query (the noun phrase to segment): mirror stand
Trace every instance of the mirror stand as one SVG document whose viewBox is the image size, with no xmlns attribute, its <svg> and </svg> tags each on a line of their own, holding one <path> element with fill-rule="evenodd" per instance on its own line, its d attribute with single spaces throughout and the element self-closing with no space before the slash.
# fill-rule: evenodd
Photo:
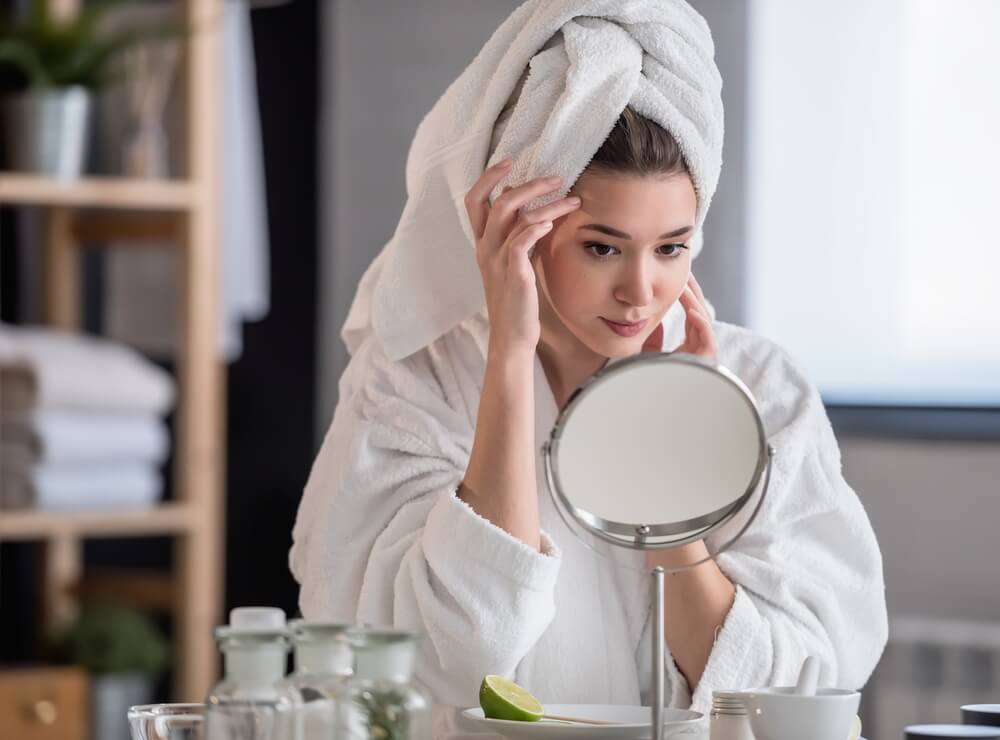
<svg viewBox="0 0 1000 740">
<path fill-rule="evenodd" d="M 653 736 L 654 740 L 663 740 L 663 717 L 665 671 L 664 662 L 665 640 L 664 589 L 664 567 L 656 566 L 652 572 L 652 595 L 654 606 L 654 625 L 652 665 L 653 677 L 653 694 L 652 719 L 654 731 Z"/>
<path fill-rule="evenodd" d="M 653 601 L 653 629 L 652 652 L 653 704 L 652 708 L 653 740 L 664 740 L 664 731 L 662 718 L 665 699 L 665 669 L 664 662 L 665 644 L 664 581 L 666 570 L 661 566 L 657 566 L 652 569 L 651 597 Z M 748 520 L 734 536 L 715 553 L 694 563 L 669 569 L 672 574 L 696 567 L 714 559 L 739 539 L 755 519 L 767 494 L 775 448 L 771 445 L 767 445 L 767 463 L 761 495 Z"/>
</svg>

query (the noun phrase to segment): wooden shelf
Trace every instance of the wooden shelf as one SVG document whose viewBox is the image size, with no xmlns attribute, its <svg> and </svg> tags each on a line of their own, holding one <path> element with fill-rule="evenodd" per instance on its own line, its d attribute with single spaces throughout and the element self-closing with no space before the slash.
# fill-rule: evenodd
<svg viewBox="0 0 1000 740">
<path fill-rule="evenodd" d="M 113 177 L 87 177 L 71 180 L 61 180 L 53 178 L 7 172 L 0 172 L 0 204 L 82 207 L 166 211 L 184 211 L 191 207 L 194 200 L 194 190 L 189 182 L 182 180 L 154 180 Z"/>
<path fill-rule="evenodd" d="M 149 509 L 77 511 L 53 512 L 27 510 L 0 511 L 0 540 L 37 540 L 68 536 L 91 537 L 128 537 L 178 533 L 190 530 L 194 524 L 190 507 L 179 503 L 168 503 Z"/>
<path fill-rule="evenodd" d="M 72 592 L 73 598 L 79 601 L 91 603 L 110 602 L 125 604 L 137 609 L 162 613 L 170 613 L 176 605 L 178 598 L 182 597 L 177 588 L 176 580 L 171 572 L 152 568 L 94 567 L 82 573 L 78 583 L 73 585 Z"/>
<path fill-rule="evenodd" d="M 179 90 L 181 118 L 178 157 L 187 179 L 157 180 L 117 177 L 88 177 L 67 181 L 0 170 L 0 205 L 38 207 L 41 215 L 38 238 L 44 318 L 52 327 L 73 331 L 81 327 L 83 269 L 80 248 L 90 246 L 117 246 L 170 242 L 183 250 L 175 275 L 178 306 L 177 382 L 179 394 L 173 442 L 175 501 L 151 509 L 77 512 L 0 511 L 0 540 L 40 540 L 44 542 L 44 572 L 42 578 L 42 623 L 51 627 L 72 621 L 80 607 L 74 587 L 87 583 L 83 539 L 173 536 L 173 558 L 169 575 L 153 590 L 146 579 L 119 578 L 103 587 L 171 607 L 174 625 L 173 701 L 200 701 L 218 678 L 218 655 L 211 629 L 223 621 L 225 466 L 225 368 L 218 355 L 220 262 L 219 241 L 220 185 L 217 150 L 221 75 L 218 21 L 224 0 L 180 0 L 184 28 L 184 62 L 180 66 Z M 49 0 L 65 18 L 79 11 L 85 0 Z"/>
</svg>

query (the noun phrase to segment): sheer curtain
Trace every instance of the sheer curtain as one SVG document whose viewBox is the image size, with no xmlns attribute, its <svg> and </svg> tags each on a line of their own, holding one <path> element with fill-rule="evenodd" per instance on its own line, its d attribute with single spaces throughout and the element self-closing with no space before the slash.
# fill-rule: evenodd
<svg viewBox="0 0 1000 740">
<path fill-rule="evenodd" d="M 748 238 L 747 325 L 788 347 L 831 403 L 1000 406 L 1000 233 L 995 220 L 1000 204 L 1000 3 L 990 0 L 846 0 L 834 3 L 753 0 L 750 16 L 747 158 Z"/>
</svg>

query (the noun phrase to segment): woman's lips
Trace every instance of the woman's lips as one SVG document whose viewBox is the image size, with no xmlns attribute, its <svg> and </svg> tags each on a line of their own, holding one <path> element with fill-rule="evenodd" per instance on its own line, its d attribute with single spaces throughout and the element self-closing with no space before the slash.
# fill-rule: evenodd
<svg viewBox="0 0 1000 740">
<path fill-rule="evenodd" d="M 620 336 L 625 337 L 634 337 L 638 335 L 647 324 L 648 319 L 633 323 L 621 323 L 612 321 L 602 317 L 600 318 L 606 323 L 610 329 Z"/>
</svg>

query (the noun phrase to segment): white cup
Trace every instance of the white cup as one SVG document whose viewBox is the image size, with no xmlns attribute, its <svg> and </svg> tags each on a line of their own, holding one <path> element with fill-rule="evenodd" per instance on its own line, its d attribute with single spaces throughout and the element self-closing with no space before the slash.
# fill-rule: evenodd
<svg viewBox="0 0 1000 740">
<path fill-rule="evenodd" d="M 794 687 L 772 687 L 747 691 L 744 696 L 755 740 L 847 740 L 851 733 L 860 702 L 860 693 L 856 691 L 830 688 L 817 689 L 816 695 L 796 695 Z"/>
</svg>

